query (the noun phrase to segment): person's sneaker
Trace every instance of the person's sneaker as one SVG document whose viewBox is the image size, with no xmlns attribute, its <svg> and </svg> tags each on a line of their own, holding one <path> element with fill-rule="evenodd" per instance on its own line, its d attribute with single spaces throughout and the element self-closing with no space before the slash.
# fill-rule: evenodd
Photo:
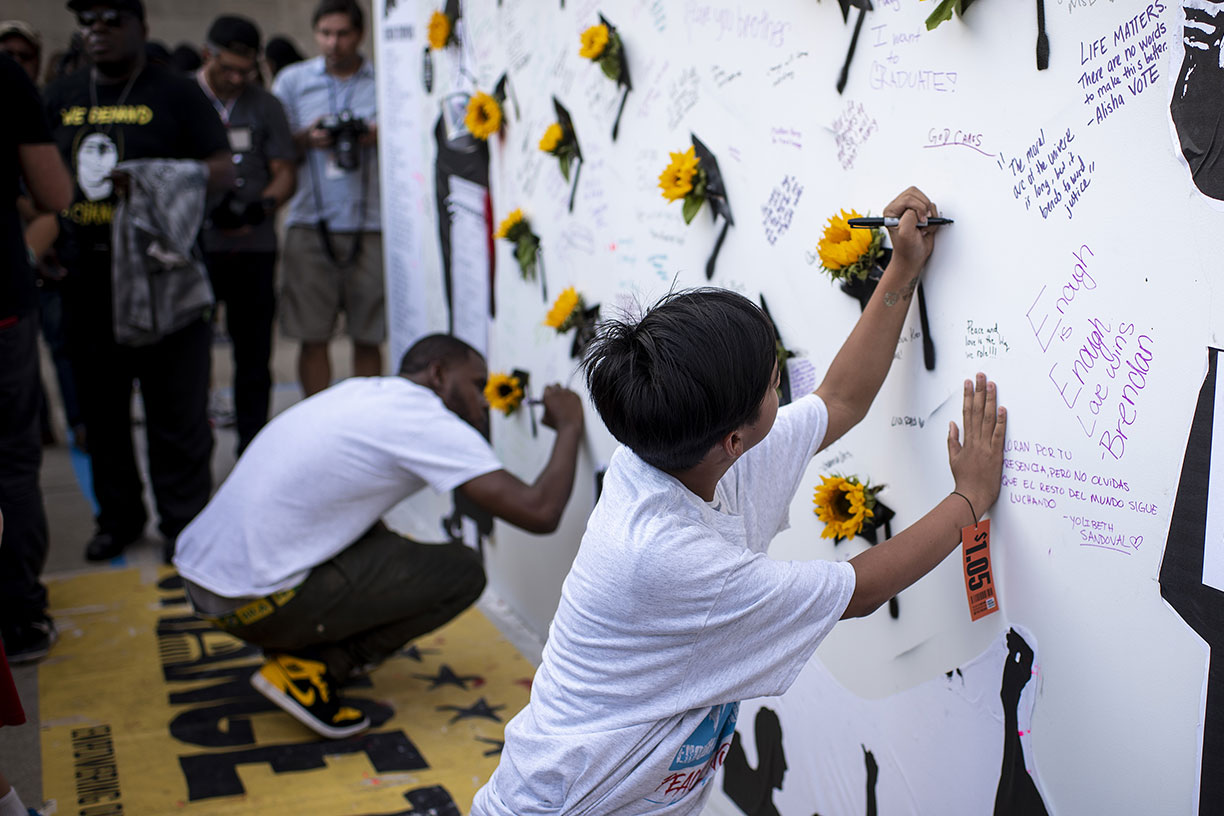
<svg viewBox="0 0 1224 816">
<path fill-rule="evenodd" d="M 140 536 L 130 537 L 119 537 L 107 532 L 98 532 L 87 544 L 85 551 L 85 558 L 90 561 L 105 561 L 119 556 L 129 544 L 133 543 Z"/>
<path fill-rule="evenodd" d="M 370 726 L 370 720 L 359 710 L 343 705 L 335 693 L 336 684 L 323 662 L 306 659 L 286 654 L 271 655 L 250 680 L 252 686 L 271 701 L 318 734 L 333 739 L 348 737 L 364 730 Z"/>
<path fill-rule="evenodd" d="M 9 663 L 17 665 L 35 662 L 46 656 L 58 638 L 58 633 L 52 619 L 44 616 L 42 619 L 19 625 L 9 632 L 4 640 L 4 649 Z"/>
</svg>

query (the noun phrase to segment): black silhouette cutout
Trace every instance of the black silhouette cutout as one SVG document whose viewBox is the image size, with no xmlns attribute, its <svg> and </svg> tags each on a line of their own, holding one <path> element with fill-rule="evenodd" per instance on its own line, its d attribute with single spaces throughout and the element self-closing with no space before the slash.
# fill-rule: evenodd
<svg viewBox="0 0 1224 816">
<path fill-rule="evenodd" d="M 1185 22 L 1183 30 L 1184 58 L 1174 86 L 1170 110 L 1182 152 L 1189 166 L 1193 182 L 1198 190 L 1212 199 L 1224 200 L 1224 118 L 1221 114 L 1221 102 L 1224 98 L 1224 66 L 1221 62 L 1222 47 L 1221 40 L 1224 33 L 1224 5 L 1217 2 L 1213 11 L 1183 3 Z"/>
<path fill-rule="evenodd" d="M 1208 371 L 1200 392 L 1187 444 L 1159 578 L 1162 597 L 1210 647 L 1199 791 L 1200 816 L 1219 812 L 1220 803 L 1224 801 L 1224 593 L 1202 582 L 1207 512 L 1210 500 L 1209 481 L 1217 377 L 1218 349 L 1210 349 Z M 1223 491 L 1217 489 L 1216 501 L 1224 501 Z"/>
<path fill-rule="evenodd" d="M 779 816 L 779 812 L 772 801 L 773 791 L 781 788 L 787 767 L 782 744 L 782 731 L 779 718 L 773 710 L 763 707 L 757 712 L 754 722 L 754 731 L 759 765 L 754 769 L 748 765 L 739 730 L 735 732 L 724 765 L 724 793 L 748 816 Z"/>
<path fill-rule="evenodd" d="M 1023 688 L 1031 680 L 1034 651 L 1014 629 L 1010 629 L 1006 637 L 1009 651 L 1003 671 L 1000 696 L 1005 714 L 1003 763 L 995 801 L 994 816 L 1048 816 L 1048 812 L 1034 781 L 1027 771 L 1019 732 L 1018 713 L 1019 702 Z"/>
</svg>

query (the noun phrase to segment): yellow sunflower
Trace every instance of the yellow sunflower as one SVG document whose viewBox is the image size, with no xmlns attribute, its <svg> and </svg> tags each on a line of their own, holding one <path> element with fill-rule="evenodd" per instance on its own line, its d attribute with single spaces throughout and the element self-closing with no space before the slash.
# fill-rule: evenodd
<svg viewBox="0 0 1224 816">
<path fill-rule="evenodd" d="M 539 143 L 539 149 L 544 152 L 552 153 L 561 145 L 564 135 L 564 131 L 559 123 L 553 123 L 548 126 Z"/>
<path fill-rule="evenodd" d="M 568 330 L 576 311 L 581 309 L 582 299 L 574 287 L 569 287 L 562 291 L 548 312 L 544 324 L 554 329 L 559 333 Z"/>
<path fill-rule="evenodd" d="M 503 118 L 502 112 L 499 104 L 495 98 L 481 91 L 477 91 L 470 97 L 465 118 L 465 125 L 474 137 L 482 140 L 486 140 L 500 129 Z"/>
<path fill-rule="evenodd" d="M 827 223 L 823 235 L 818 245 L 818 253 L 823 267 L 831 271 L 853 266 L 866 254 L 871 250 L 877 231 L 870 229 L 853 229 L 846 222 L 851 218 L 861 217 L 855 209 L 848 212 L 843 209 L 839 213 L 832 216 Z"/>
<path fill-rule="evenodd" d="M 825 525 L 821 538 L 847 539 L 857 535 L 863 528 L 865 521 L 875 516 L 870 506 L 875 502 L 866 485 L 861 485 L 855 477 L 821 476 L 822 483 L 816 487 L 814 497 L 815 513 Z"/>
<path fill-rule="evenodd" d="M 589 27 L 581 35 L 581 41 L 580 56 L 592 60 L 597 60 L 602 56 L 609 42 L 609 31 L 606 25 L 600 24 Z"/>
<path fill-rule="evenodd" d="M 431 48 L 435 50 L 445 48 L 451 39 L 452 29 L 451 21 L 445 13 L 435 10 L 432 14 L 428 26 L 428 39 Z"/>
<path fill-rule="evenodd" d="M 510 232 L 514 227 L 523 222 L 523 214 L 521 209 L 515 209 L 507 215 L 507 217 L 502 221 L 497 230 L 494 237 L 498 239 L 503 239 L 508 238 Z"/>
<path fill-rule="evenodd" d="M 484 395 L 491 408 L 501 411 L 508 415 L 518 408 L 524 396 L 522 385 L 518 377 L 501 373 L 493 373 L 489 377 L 484 391 Z"/>
<path fill-rule="evenodd" d="M 682 199 L 693 190 L 693 180 L 698 171 L 700 159 L 695 155 L 695 148 L 691 146 L 685 152 L 670 152 L 671 162 L 658 178 L 663 197 L 670 202 Z"/>
</svg>

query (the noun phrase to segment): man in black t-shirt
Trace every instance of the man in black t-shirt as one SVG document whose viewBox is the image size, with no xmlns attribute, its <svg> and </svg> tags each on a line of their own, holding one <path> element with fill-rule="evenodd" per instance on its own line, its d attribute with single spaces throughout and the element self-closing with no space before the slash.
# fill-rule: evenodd
<svg viewBox="0 0 1224 816">
<path fill-rule="evenodd" d="M 68 272 L 63 289 L 66 332 L 89 443 L 94 488 L 99 508 L 98 531 L 85 549 L 89 560 L 109 560 L 144 533 L 147 515 L 131 437 L 131 399 L 134 381 L 139 382 L 145 416 L 151 482 L 168 557 L 177 534 L 206 503 L 211 489 L 210 460 L 213 441 L 207 417 L 211 333 L 204 317 L 148 345 L 136 347 L 116 344 L 113 319 L 111 229 L 117 194 L 124 191 L 127 175 L 114 172 L 117 162 L 136 159 L 195 159 L 208 164 L 210 191 L 221 192 L 233 185 L 233 166 L 224 127 L 195 81 L 145 61 L 146 26 L 142 0 L 70 0 L 67 7 L 76 13 L 93 66 L 57 81 L 46 90 L 45 102 L 54 138 L 76 181 L 76 198 L 64 214 L 58 252 Z"/>
<path fill-rule="evenodd" d="M 6 55 L 0 57 L 0 108 L 10 115 L 0 132 L 0 226 L 0 510 L 6 529 L 0 552 L 0 637 L 12 663 L 29 661 L 45 655 L 54 637 L 54 628 L 46 613 L 46 591 L 38 579 L 47 555 L 47 526 L 38 479 L 41 460 L 40 410 L 42 401 L 38 363 L 35 275 L 16 206 L 19 181 L 24 181 L 34 205 L 50 212 L 70 203 L 71 182 L 51 140 L 36 88 L 21 67 Z"/>
</svg>

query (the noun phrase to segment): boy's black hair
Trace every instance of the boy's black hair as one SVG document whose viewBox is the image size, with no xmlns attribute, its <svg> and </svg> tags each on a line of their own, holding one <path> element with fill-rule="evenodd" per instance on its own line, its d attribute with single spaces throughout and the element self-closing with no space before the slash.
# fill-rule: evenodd
<svg viewBox="0 0 1224 816">
<path fill-rule="evenodd" d="M 364 12 L 355 0 L 320 0 L 313 14 L 311 23 L 313 29 L 322 17 L 331 14 L 342 13 L 347 15 L 353 28 L 360 32 L 364 32 Z"/>
<path fill-rule="evenodd" d="M 776 335 L 771 321 L 754 302 L 731 291 L 713 288 L 699 288 L 670 293 L 658 301 L 637 322 L 612 320 L 602 323 L 595 339 L 589 345 L 582 364 L 587 386 L 597 410 L 614 437 L 651 465 L 668 472 L 682 471 L 697 465 L 726 434 L 757 419 L 762 400 L 771 384 L 776 355 Z"/>
<path fill-rule="evenodd" d="M 403 376 L 417 373 L 424 370 L 435 361 L 441 361 L 447 366 L 466 362 L 470 355 L 482 356 L 477 350 L 465 342 L 451 335 L 445 334 L 433 334 L 421 338 L 406 351 L 401 359 L 399 374 Z"/>
</svg>

